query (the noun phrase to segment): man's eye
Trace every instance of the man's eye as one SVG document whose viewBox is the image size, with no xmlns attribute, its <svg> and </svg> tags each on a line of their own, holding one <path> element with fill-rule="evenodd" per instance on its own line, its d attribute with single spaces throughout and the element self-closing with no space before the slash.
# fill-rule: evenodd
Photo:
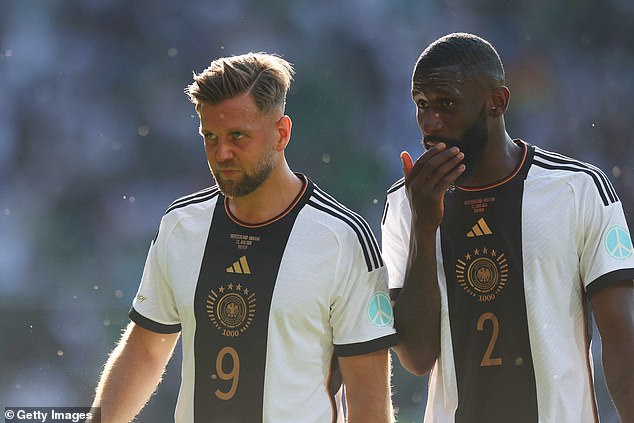
<svg viewBox="0 0 634 423">
<path fill-rule="evenodd" d="M 451 100 L 446 99 L 442 101 L 441 104 L 444 109 L 450 109 L 454 107 L 455 105 L 455 103 Z"/>
<path fill-rule="evenodd" d="M 418 109 L 425 110 L 429 107 L 429 103 L 425 100 L 418 100 L 416 103 Z"/>
<path fill-rule="evenodd" d="M 243 139 L 246 135 L 244 133 L 238 132 L 233 132 L 231 135 L 233 139 L 238 140 Z"/>
<path fill-rule="evenodd" d="M 210 133 L 207 133 L 203 134 L 203 136 L 206 141 L 213 141 L 217 138 L 215 134 Z"/>
</svg>

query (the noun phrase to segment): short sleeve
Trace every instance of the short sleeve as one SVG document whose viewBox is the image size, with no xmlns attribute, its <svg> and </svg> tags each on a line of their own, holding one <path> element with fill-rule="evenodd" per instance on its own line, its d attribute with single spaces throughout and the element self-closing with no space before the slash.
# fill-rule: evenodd
<svg viewBox="0 0 634 423">
<path fill-rule="evenodd" d="M 579 231 L 580 243 L 580 272 L 583 283 L 590 298 L 603 287 L 615 282 L 634 278 L 634 254 L 631 234 L 626 221 L 621 201 L 606 202 L 601 199 L 595 185 L 591 183 L 587 183 L 579 189 L 578 206 L 580 227 Z"/>
<path fill-rule="evenodd" d="M 408 256 L 409 246 L 411 213 L 403 184 L 395 184 L 394 188 L 388 191 L 383 218 L 381 223 L 383 256 L 388 270 L 389 287 L 390 291 L 399 290 L 403 286 Z"/>
<path fill-rule="evenodd" d="M 333 342 L 335 346 L 335 353 L 340 356 L 349 356 L 369 353 L 393 346 L 397 343 L 393 322 L 393 313 L 387 290 L 387 272 L 385 266 L 374 267 L 369 270 L 357 237 L 349 232 L 339 240 L 339 256 L 335 272 L 335 282 L 331 299 L 330 323 L 333 331 Z M 374 236 L 370 233 L 371 242 L 377 243 Z"/>
<path fill-rule="evenodd" d="M 150 246 L 138 292 L 133 301 L 129 316 L 135 323 L 149 330 L 159 333 L 178 333 L 181 329 L 180 320 L 170 284 L 161 268 L 162 260 L 166 246 L 169 233 L 163 220 L 157 236 Z"/>
</svg>

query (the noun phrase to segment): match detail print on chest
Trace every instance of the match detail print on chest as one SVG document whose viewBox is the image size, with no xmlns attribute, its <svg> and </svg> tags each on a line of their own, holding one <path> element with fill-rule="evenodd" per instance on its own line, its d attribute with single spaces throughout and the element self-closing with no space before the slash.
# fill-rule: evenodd
<svg viewBox="0 0 634 423">
<path fill-rule="evenodd" d="M 293 217 L 289 216 L 265 226 L 250 228 L 235 223 L 223 213 L 219 213 L 219 225 L 213 225 L 209 235 L 208 244 L 209 255 L 206 261 L 209 265 L 199 283 L 203 284 L 205 300 L 204 304 L 205 312 L 210 322 L 220 335 L 226 338 L 239 338 L 249 333 L 256 321 L 268 315 L 271 298 L 277 277 L 281 260 L 292 225 Z"/>
<path fill-rule="evenodd" d="M 502 233 L 498 233 L 501 221 L 508 217 L 504 201 L 494 193 L 487 191 L 459 195 L 451 203 L 450 210 L 451 220 L 447 222 L 455 222 L 450 227 L 452 246 L 453 271 L 456 283 L 472 298 L 480 303 L 493 301 L 503 290 L 508 281 L 509 272 L 508 249 Z"/>
<path fill-rule="evenodd" d="M 251 269 L 249 262 L 249 253 L 257 249 L 257 244 L 262 240 L 261 236 L 243 233 L 245 231 L 232 231 L 227 234 L 227 256 L 223 265 L 224 269 L 214 286 L 211 287 L 206 300 L 206 306 L 207 314 L 214 327 L 224 336 L 232 338 L 239 336 L 248 330 L 255 316 L 257 301 L 256 289 L 253 285 L 253 280 L 255 276 L 255 269 Z"/>
</svg>

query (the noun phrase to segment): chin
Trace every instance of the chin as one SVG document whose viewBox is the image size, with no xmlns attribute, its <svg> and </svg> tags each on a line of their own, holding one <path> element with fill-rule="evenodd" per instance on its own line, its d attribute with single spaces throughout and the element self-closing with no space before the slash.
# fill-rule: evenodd
<svg viewBox="0 0 634 423">
<path fill-rule="evenodd" d="M 237 185 L 233 182 L 221 179 L 216 179 L 216 183 L 218 186 L 220 190 L 225 197 L 233 198 L 236 186 Z"/>
</svg>

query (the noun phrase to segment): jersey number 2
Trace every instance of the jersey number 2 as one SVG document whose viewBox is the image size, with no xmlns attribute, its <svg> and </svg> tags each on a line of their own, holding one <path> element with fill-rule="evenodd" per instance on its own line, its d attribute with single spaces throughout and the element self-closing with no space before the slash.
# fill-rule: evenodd
<svg viewBox="0 0 634 423">
<path fill-rule="evenodd" d="M 481 361 L 480 366 L 495 366 L 502 365 L 502 358 L 492 358 L 491 356 L 497 340 L 499 331 L 499 325 L 498 320 L 494 313 L 490 312 L 482 314 L 479 318 L 477 322 L 477 331 L 484 331 L 484 323 L 488 320 L 490 320 L 492 324 L 492 332 L 491 337 L 489 341 L 488 346 Z"/>
</svg>

